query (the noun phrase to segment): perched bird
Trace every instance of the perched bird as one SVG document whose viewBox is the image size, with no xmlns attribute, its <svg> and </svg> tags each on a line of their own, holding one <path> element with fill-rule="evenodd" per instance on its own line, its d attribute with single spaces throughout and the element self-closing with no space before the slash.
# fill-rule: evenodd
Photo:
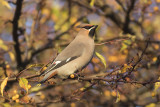
<svg viewBox="0 0 160 107">
<path fill-rule="evenodd" d="M 50 79 L 52 77 L 56 75 L 61 78 L 64 79 L 68 78 L 68 76 L 72 74 L 86 66 L 90 61 L 92 58 L 94 52 L 95 46 L 93 37 L 95 33 L 95 31 L 98 26 L 98 25 L 83 24 L 76 27 L 80 28 L 81 29 L 73 41 L 62 51 L 48 67 L 41 75 L 44 76 L 42 80 L 41 79 L 40 83 L 46 82 L 45 81 Z"/>
</svg>

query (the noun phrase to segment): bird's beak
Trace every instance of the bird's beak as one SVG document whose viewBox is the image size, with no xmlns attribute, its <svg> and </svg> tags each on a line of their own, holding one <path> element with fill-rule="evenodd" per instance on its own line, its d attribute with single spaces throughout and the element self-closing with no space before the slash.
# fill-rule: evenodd
<svg viewBox="0 0 160 107">
<path fill-rule="evenodd" d="M 95 30 L 98 26 L 99 25 L 94 25 Z"/>
</svg>

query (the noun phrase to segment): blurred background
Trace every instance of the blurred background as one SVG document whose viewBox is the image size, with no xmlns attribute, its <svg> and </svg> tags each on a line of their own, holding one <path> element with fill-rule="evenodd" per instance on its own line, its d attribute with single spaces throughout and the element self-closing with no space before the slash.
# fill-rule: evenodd
<svg viewBox="0 0 160 107">
<path fill-rule="evenodd" d="M 149 107 L 158 107 L 160 98 L 159 92 L 160 82 L 160 32 L 160 0 L 0 0 L 0 71 L 1 93 L 4 93 L 0 97 L 0 105 L 5 107 L 18 106 L 22 107 L 25 106 L 45 106 L 50 107 L 59 106 L 76 107 L 83 106 L 90 107 L 94 106 L 101 107 L 136 107 L 140 107 L 144 106 Z M 98 26 L 95 37 L 95 51 L 98 55 L 95 54 L 90 64 L 81 72 L 86 78 L 92 76 L 93 78 L 84 79 L 83 77 L 79 82 L 77 78 L 73 79 L 68 79 L 59 84 L 42 85 L 41 87 L 33 87 L 39 81 L 36 79 L 31 80 L 25 76 L 31 76 L 37 74 L 42 66 L 53 60 L 59 52 L 60 53 L 74 38 L 79 30 L 75 27 L 83 23 L 97 24 Z M 16 81 L 15 77 L 18 73 L 25 69 L 21 79 Z M 2 80 L 4 84 L 8 81 L 7 85 L 2 84 Z M 8 76 L 8 80 L 4 79 Z"/>
</svg>

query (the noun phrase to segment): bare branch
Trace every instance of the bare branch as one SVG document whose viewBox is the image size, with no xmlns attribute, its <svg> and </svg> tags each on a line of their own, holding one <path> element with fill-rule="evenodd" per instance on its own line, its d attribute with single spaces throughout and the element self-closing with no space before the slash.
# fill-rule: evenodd
<svg viewBox="0 0 160 107">
<path fill-rule="evenodd" d="M 23 0 L 17 0 L 16 3 L 16 8 L 14 16 L 12 23 L 13 23 L 13 28 L 12 32 L 14 43 L 15 41 L 14 48 L 16 56 L 17 66 L 17 67 L 19 70 L 23 69 L 25 65 L 23 65 L 21 56 L 20 45 L 18 38 L 19 36 L 18 32 L 19 26 L 18 22 L 20 18 L 21 14 Z"/>
</svg>

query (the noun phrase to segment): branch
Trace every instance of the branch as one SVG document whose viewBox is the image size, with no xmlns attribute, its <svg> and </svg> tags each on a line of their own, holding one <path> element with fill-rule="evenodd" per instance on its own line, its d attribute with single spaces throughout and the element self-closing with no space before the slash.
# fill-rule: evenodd
<svg viewBox="0 0 160 107">
<path fill-rule="evenodd" d="M 116 1 L 122 8 L 125 13 L 126 11 L 126 10 L 122 3 L 121 4 L 120 0 L 116 0 Z"/>
<path fill-rule="evenodd" d="M 143 41 L 145 40 L 136 39 L 136 41 L 141 42 L 146 42 L 154 44 L 160 44 L 160 41 L 153 40 Z"/>
<path fill-rule="evenodd" d="M 13 39 L 14 43 L 15 41 L 14 48 L 16 56 L 17 66 L 17 67 L 20 71 L 24 66 L 22 63 L 21 54 L 20 48 L 20 44 L 18 40 L 18 35 L 19 37 L 18 31 L 19 27 L 18 22 L 21 15 L 22 6 L 23 0 L 17 0 L 16 3 L 16 8 L 14 16 L 12 23 L 13 23 L 13 32 L 12 30 Z"/>
<path fill-rule="evenodd" d="M 128 37 L 116 37 L 106 40 L 100 42 L 102 43 L 96 43 L 95 45 L 99 46 L 100 45 L 110 44 L 115 42 L 124 40 L 131 39 Z"/>
<path fill-rule="evenodd" d="M 39 77 L 39 74 L 34 74 L 36 75 L 32 75 L 24 77 L 23 78 L 27 79 L 36 78 L 34 77 Z M 12 82 L 17 81 L 17 80 L 16 76 L 15 78 L 9 78 L 7 82 Z M 4 79 L 0 79 L 0 82 L 3 82 Z"/>
<path fill-rule="evenodd" d="M 128 75 L 132 75 L 131 74 L 134 70 L 136 66 L 140 63 L 148 47 L 149 43 L 148 41 L 150 41 L 150 37 L 147 41 L 146 45 L 143 51 L 142 52 L 141 56 L 140 57 L 137 62 L 133 65 L 131 70 L 130 71 L 127 75 L 123 76 L 123 78 L 127 77 Z"/>
<path fill-rule="evenodd" d="M 134 7 L 136 0 L 131 0 L 131 4 L 126 14 L 125 21 L 123 28 L 124 33 L 127 34 L 125 33 L 135 34 L 133 32 L 129 27 L 130 21 L 131 23 L 130 19 L 130 15 L 131 11 L 135 8 Z"/>
</svg>

